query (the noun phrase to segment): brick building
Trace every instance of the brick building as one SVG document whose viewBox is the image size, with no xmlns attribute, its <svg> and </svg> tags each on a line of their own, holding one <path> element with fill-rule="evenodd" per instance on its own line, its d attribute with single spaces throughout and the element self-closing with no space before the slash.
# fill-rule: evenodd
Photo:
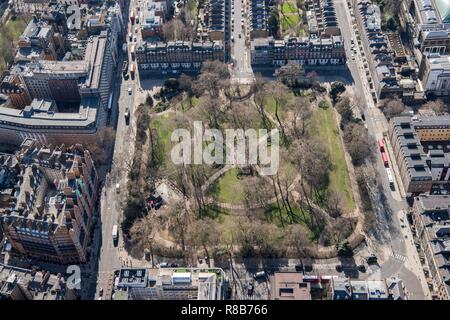
<svg viewBox="0 0 450 320">
<path fill-rule="evenodd" d="M 89 152 L 78 145 L 67 148 L 63 146 L 56 148 L 46 147 L 31 139 L 27 139 L 22 143 L 20 151 L 13 155 L 9 154 L 0 154 L 0 161 L 2 165 L 0 185 L 0 225 L 8 241 L 12 247 L 12 253 L 41 260 L 64 264 L 73 263 L 83 263 L 87 261 L 87 248 L 89 243 L 97 197 L 98 181 L 98 176 Z"/>
</svg>

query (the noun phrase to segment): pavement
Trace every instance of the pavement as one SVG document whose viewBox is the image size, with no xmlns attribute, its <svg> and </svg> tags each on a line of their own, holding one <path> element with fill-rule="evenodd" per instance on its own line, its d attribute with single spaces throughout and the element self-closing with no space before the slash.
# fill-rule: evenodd
<svg viewBox="0 0 450 320">
<path fill-rule="evenodd" d="M 412 235 L 409 226 L 402 228 L 401 219 L 406 222 L 405 212 L 409 209 L 406 202 L 400 195 L 397 181 L 395 181 L 395 191 L 391 190 L 385 174 L 381 174 L 381 180 L 380 201 L 375 209 L 376 219 L 375 229 L 373 233 L 368 235 L 368 241 L 369 251 L 379 254 L 380 269 L 370 271 L 383 277 L 398 276 L 403 279 L 411 299 L 430 299 L 431 297 L 419 259 L 417 251 L 412 240 Z M 355 92 L 359 94 L 360 101 L 364 101 L 366 105 L 364 112 L 369 133 L 374 139 L 383 138 L 383 132 L 387 131 L 388 125 L 385 117 L 376 106 L 371 95 L 361 52 L 364 48 L 359 46 L 357 40 L 358 25 L 351 23 L 352 19 L 346 0 L 334 0 L 336 15 L 345 43 L 348 60 L 348 67 L 354 80 L 352 84 Z M 380 156 L 376 158 L 375 168 L 377 173 L 384 173 L 385 169 Z M 355 60 L 351 59 L 351 41 L 353 37 L 356 48 Z M 364 56 L 370 58 L 369 54 Z"/>
<path fill-rule="evenodd" d="M 130 76 L 126 79 L 122 78 L 121 70 L 119 70 L 115 90 L 118 94 L 116 120 L 116 137 L 109 174 L 105 178 L 105 182 L 101 192 L 100 209 L 100 218 L 98 224 L 99 231 L 95 233 L 96 239 L 93 243 L 97 246 L 92 250 L 95 254 L 91 271 L 97 275 L 92 280 L 95 284 L 95 298 L 99 299 L 98 292 L 103 288 L 105 297 L 109 297 L 112 290 L 113 271 L 123 266 L 133 266 L 133 259 L 125 252 L 123 238 L 120 230 L 118 243 L 114 245 L 112 237 L 112 229 L 114 225 L 120 226 L 122 219 L 122 212 L 126 199 L 127 191 L 128 169 L 133 158 L 136 129 L 136 118 L 134 114 L 139 103 L 144 102 L 146 94 L 140 87 L 139 73 L 134 79 Z M 131 57 L 130 51 L 132 44 L 138 44 L 142 39 L 139 32 L 135 33 L 135 27 L 139 28 L 139 24 L 132 26 L 128 18 L 128 12 L 124 12 L 125 21 L 128 21 L 128 29 L 126 35 L 128 49 L 127 54 L 121 61 L 128 59 L 129 63 L 135 63 Z M 130 111 L 130 123 L 126 125 L 124 114 L 127 107 Z M 136 41 L 129 42 L 128 35 L 131 30 L 136 37 Z M 93 295 L 92 284 L 86 293 L 88 299 Z M 134 8 L 138 3 L 134 0 L 130 0 L 130 8 Z M 118 183 L 120 191 L 115 191 Z"/>
<path fill-rule="evenodd" d="M 231 10 L 232 22 L 229 23 L 232 25 L 231 35 L 233 40 L 231 43 L 232 47 L 231 54 L 231 59 L 233 63 L 232 80 L 233 82 L 241 84 L 247 84 L 252 83 L 254 77 L 251 65 L 250 47 L 248 45 L 250 37 L 249 32 L 249 21 L 248 17 L 250 0 L 232 0 L 234 5 Z M 242 24 L 242 18 L 244 22 Z"/>
</svg>

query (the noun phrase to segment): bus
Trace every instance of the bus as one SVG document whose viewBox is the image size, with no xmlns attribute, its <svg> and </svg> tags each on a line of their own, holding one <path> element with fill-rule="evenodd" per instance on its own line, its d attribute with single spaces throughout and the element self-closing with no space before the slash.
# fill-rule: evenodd
<svg viewBox="0 0 450 320">
<path fill-rule="evenodd" d="M 117 244 L 118 238 L 118 226 L 116 225 L 114 225 L 112 231 L 112 238 L 115 245 Z"/>
<path fill-rule="evenodd" d="M 386 153 L 385 152 L 381 152 L 381 156 L 383 163 L 385 167 L 389 167 L 388 158 Z"/>
<path fill-rule="evenodd" d="M 386 168 L 386 170 L 388 178 L 389 185 L 392 191 L 393 189 L 394 191 L 395 186 L 394 185 L 394 181 L 391 169 L 390 168 Z"/>
<path fill-rule="evenodd" d="M 383 139 L 382 138 L 378 140 L 378 144 L 380 152 L 384 152 L 385 150 Z"/>
</svg>

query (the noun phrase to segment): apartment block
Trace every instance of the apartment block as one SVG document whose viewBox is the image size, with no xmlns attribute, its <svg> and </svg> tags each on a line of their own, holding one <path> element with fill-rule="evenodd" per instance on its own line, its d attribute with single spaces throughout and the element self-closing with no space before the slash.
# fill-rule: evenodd
<svg viewBox="0 0 450 320">
<path fill-rule="evenodd" d="M 450 138 L 450 116 L 416 117 L 403 116 L 391 119 L 389 129 L 389 135 L 403 184 L 405 187 L 406 192 L 416 194 L 430 192 L 433 186 L 437 184 L 447 184 L 450 179 L 450 151 L 446 143 Z"/>
<path fill-rule="evenodd" d="M 329 299 L 334 300 L 406 300 L 407 296 L 404 285 L 402 280 L 394 277 L 381 280 L 357 280 L 339 277 L 337 278 L 333 277 L 330 282 L 328 294 Z"/>
<path fill-rule="evenodd" d="M 208 39 L 212 41 L 222 41 L 224 40 L 226 20 L 226 9 L 225 11 L 226 1 L 224 0 L 208 0 L 205 6 L 204 16 L 205 18 L 206 27 L 208 35 Z"/>
<path fill-rule="evenodd" d="M 83 263 L 87 261 L 87 249 L 90 236 L 97 197 L 98 181 L 98 176 L 89 152 L 80 145 L 68 147 L 63 146 L 52 148 L 40 144 L 35 140 L 27 139 L 22 142 L 21 149 L 15 154 L 0 154 L 1 169 L 0 182 L 0 225 L 11 248 L 11 254 L 15 254 L 46 261 L 64 264 L 73 263 Z"/>
<path fill-rule="evenodd" d="M 250 37 L 252 40 L 258 38 L 265 38 L 269 36 L 268 21 L 270 13 L 269 2 L 268 0 L 252 0 L 250 6 L 249 14 L 250 24 L 249 23 L 250 31 Z"/>
<path fill-rule="evenodd" d="M 346 60 L 344 45 L 341 36 L 334 36 L 330 38 L 290 38 L 286 40 L 276 40 L 271 37 L 263 39 L 254 39 L 251 44 L 251 61 L 253 67 L 282 66 L 287 64 L 290 60 L 306 66 L 335 65 L 340 65 L 345 64 Z"/>
<path fill-rule="evenodd" d="M 207 60 L 214 60 L 225 61 L 224 49 L 222 41 L 208 41 L 200 42 L 178 41 L 170 41 L 166 43 L 162 42 L 150 43 L 145 41 L 136 51 L 136 59 L 140 74 L 145 75 L 153 73 L 178 73 L 182 71 L 199 71 L 203 62 Z"/>
<path fill-rule="evenodd" d="M 66 285 L 64 277 L 60 274 L 52 274 L 48 271 L 42 270 L 43 271 L 30 270 L 18 267 L 5 265 L 0 263 L 0 300 L 45 300 L 49 301 L 60 300 L 72 300 L 76 299 L 76 295 L 73 289 L 69 289 Z"/>
<path fill-rule="evenodd" d="M 450 300 L 450 197 L 439 195 L 420 195 L 414 199 L 413 210 L 413 220 L 417 230 L 417 234 L 421 241 L 433 283 L 436 294 L 435 298 L 443 300 Z"/>
<path fill-rule="evenodd" d="M 113 300 L 223 300 L 225 291 L 225 275 L 222 269 L 218 268 L 210 268 L 206 269 L 198 268 L 160 268 L 156 269 L 134 268 L 119 269 L 115 273 Z"/>
<path fill-rule="evenodd" d="M 23 65 L 17 65 L 10 71 L 10 75 L 4 78 L 0 85 L 1 91 L 9 96 L 12 104 L 16 108 L 11 108 L 7 105 L 0 106 L 0 142 L 14 143 L 19 145 L 23 139 L 29 137 L 38 139 L 43 144 L 51 143 L 56 144 L 65 143 L 69 144 L 92 141 L 96 139 L 95 134 L 106 125 L 110 104 L 111 86 L 115 62 L 115 48 L 114 40 L 116 36 L 110 30 L 102 30 L 99 35 L 90 37 L 84 47 L 82 60 L 63 60 L 59 61 L 41 60 Z M 44 110 L 35 106 L 42 100 L 54 100 L 57 106 L 51 110 Z"/>
<path fill-rule="evenodd" d="M 303 274 L 298 272 L 276 272 L 270 276 L 270 300 L 311 300 L 311 284 L 303 280 Z"/>
</svg>

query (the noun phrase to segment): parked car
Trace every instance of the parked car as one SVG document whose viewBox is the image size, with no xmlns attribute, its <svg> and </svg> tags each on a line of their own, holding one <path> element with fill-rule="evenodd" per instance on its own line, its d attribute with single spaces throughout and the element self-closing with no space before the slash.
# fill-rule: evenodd
<svg viewBox="0 0 450 320">
<path fill-rule="evenodd" d="M 159 265 L 160 268 L 165 268 L 169 267 L 169 264 L 166 262 L 161 262 Z"/>
<path fill-rule="evenodd" d="M 248 296 L 252 296 L 254 292 L 254 286 L 253 282 L 250 282 L 247 287 L 247 294 Z"/>
<path fill-rule="evenodd" d="M 266 278 L 266 274 L 265 271 L 258 271 L 260 272 L 256 272 L 254 275 L 254 278 L 258 280 L 259 279 L 264 279 Z"/>
</svg>

